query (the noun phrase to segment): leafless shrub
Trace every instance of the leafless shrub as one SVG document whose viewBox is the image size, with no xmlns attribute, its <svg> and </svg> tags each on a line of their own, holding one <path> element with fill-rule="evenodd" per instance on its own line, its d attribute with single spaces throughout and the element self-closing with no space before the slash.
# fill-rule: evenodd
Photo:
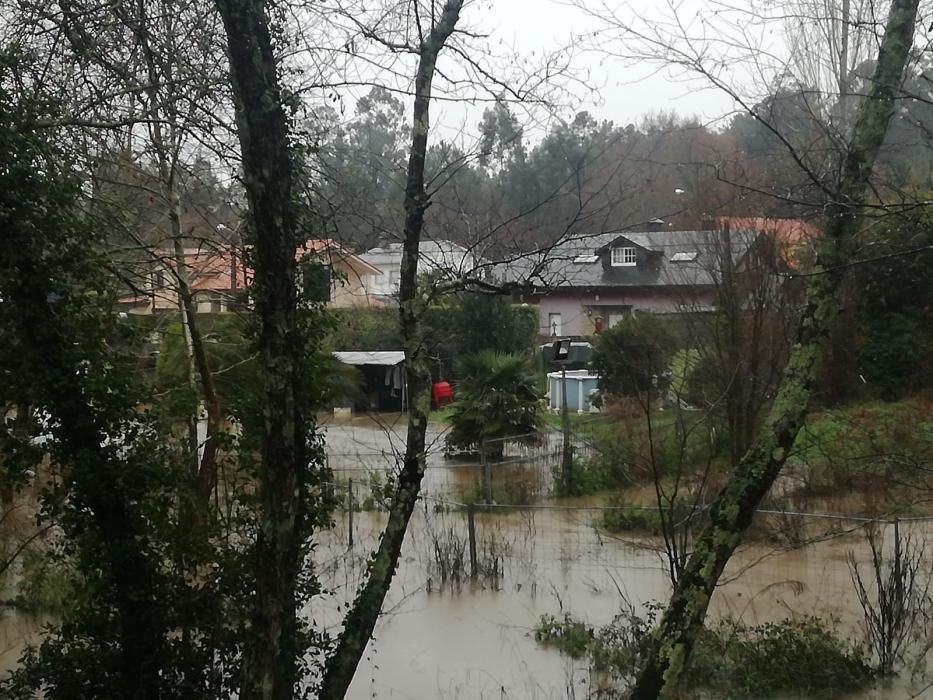
<svg viewBox="0 0 933 700">
<path fill-rule="evenodd" d="M 498 525 L 494 530 L 482 538 L 477 559 L 477 575 L 480 580 L 486 582 L 497 590 L 504 575 L 504 559 L 511 554 L 511 546 Z"/>
<path fill-rule="evenodd" d="M 902 538 L 898 521 L 893 522 L 894 537 L 893 550 L 886 558 L 883 540 L 876 527 L 868 528 L 866 538 L 871 554 L 868 573 L 874 577 L 874 582 L 863 576 L 853 551 L 847 555 L 850 574 L 864 617 L 864 627 L 868 643 L 878 658 L 880 672 L 884 675 L 891 675 L 896 664 L 902 660 L 911 639 L 918 630 L 933 575 L 924 565 L 925 545 L 915 543 L 909 534 Z"/>
<path fill-rule="evenodd" d="M 457 587 L 469 577 L 469 572 L 466 552 L 467 548 L 467 540 L 451 527 L 438 533 L 434 532 L 430 533 L 433 556 L 433 560 L 428 580 L 428 590 L 431 591 L 433 587 L 434 575 L 438 576 L 442 587 L 448 583 Z"/>
<path fill-rule="evenodd" d="M 428 541 L 430 545 L 430 554 L 427 558 L 427 588 L 428 592 L 448 586 L 457 591 L 464 582 L 472 580 L 497 590 L 501 589 L 501 582 L 504 576 L 506 558 L 511 556 L 512 546 L 505 534 L 498 526 L 483 534 L 476 540 L 475 562 L 471 560 L 468 533 L 453 526 L 449 526 L 436 530 L 428 529 Z"/>
</svg>

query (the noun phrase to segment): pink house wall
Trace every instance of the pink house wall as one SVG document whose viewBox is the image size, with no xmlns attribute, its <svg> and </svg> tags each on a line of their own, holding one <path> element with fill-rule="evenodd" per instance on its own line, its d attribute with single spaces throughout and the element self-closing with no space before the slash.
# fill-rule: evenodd
<svg viewBox="0 0 933 700">
<path fill-rule="evenodd" d="M 715 293 L 711 290 L 693 290 L 689 292 L 678 290 L 667 291 L 663 290 L 602 290 L 598 292 L 557 292 L 524 299 L 529 303 L 539 305 L 539 333 L 543 336 L 550 335 L 549 320 L 550 314 L 557 313 L 561 315 L 561 336 L 588 336 L 594 333 L 594 318 L 601 315 L 604 329 L 608 327 L 608 314 L 620 312 L 622 307 L 629 307 L 633 310 L 657 313 L 680 313 L 711 309 L 715 302 Z"/>
</svg>

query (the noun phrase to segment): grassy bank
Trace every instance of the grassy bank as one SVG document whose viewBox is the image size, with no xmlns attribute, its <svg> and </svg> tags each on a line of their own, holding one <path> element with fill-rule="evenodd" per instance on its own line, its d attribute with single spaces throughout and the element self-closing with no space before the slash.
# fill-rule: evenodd
<svg viewBox="0 0 933 700">
<path fill-rule="evenodd" d="M 918 515 L 928 512 L 933 490 L 933 478 L 926 467 L 933 458 L 933 402 L 917 396 L 903 401 L 862 403 L 813 413 L 799 435 L 785 468 L 780 486 L 773 491 L 770 505 L 778 509 L 792 502 L 793 507 L 875 514 L 890 513 Z M 687 501 L 693 501 L 699 488 L 703 490 L 701 501 L 711 498 L 731 470 L 723 424 L 701 412 L 670 410 L 652 414 L 650 424 L 644 414 L 634 411 L 585 423 L 584 438 L 591 447 L 590 454 L 577 460 L 572 473 L 559 481 L 558 496 L 611 494 L 622 499 L 617 505 L 651 506 L 656 504 L 653 483 L 660 483 L 668 493 L 676 486 Z M 644 529 L 653 530 L 650 522 Z"/>
</svg>

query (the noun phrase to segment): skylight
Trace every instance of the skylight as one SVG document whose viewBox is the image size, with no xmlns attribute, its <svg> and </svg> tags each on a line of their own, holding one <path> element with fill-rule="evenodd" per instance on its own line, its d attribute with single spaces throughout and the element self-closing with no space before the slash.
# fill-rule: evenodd
<svg viewBox="0 0 933 700">
<path fill-rule="evenodd" d="M 599 255 L 579 255 L 573 259 L 573 262 L 577 264 L 591 264 L 596 263 L 599 259 Z"/>
<path fill-rule="evenodd" d="M 671 262 L 692 262 L 696 260 L 699 254 L 695 251 L 690 252 L 678 252 L 674 253 L 670 259 Z"/>
</svg>

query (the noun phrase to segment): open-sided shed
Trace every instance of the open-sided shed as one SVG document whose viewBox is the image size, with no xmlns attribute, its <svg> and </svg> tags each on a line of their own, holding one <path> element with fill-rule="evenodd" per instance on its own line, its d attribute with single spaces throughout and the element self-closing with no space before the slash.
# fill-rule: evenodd
<svg viewBox="0 0 933 700">
<path fill-rule="evenodd" d="M 345 351 L 333 353 L 340 362 L 357 367 L 363 376 L 363 391 L 364 401 L 353 407 L 357 410 L 387 412 L 406 411 L 408 401 L 407 380 L 405 369 L 405 353 L 401 351 Z"/>
</svg>

